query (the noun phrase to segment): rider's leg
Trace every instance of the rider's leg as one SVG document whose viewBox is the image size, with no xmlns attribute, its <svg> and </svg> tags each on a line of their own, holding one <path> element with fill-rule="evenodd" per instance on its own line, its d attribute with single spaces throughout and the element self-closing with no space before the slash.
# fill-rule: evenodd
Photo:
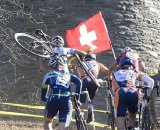
<svg viewBox="0 0 160 130">
<path fill-rule="evenodd" d="M 58 130 L 67 130 L 67 127 L 65 127 L 65 122 L 60 122 L 58 128 Z"/>
<path fill-rule="evenodd" d="M 135 127 L 136 119 L 136 113 L 130 113 L 129 111 L 129 127 Z"/>
<path fill-rule="evenodd" d="M 116 120 L 117 130 L 124 130 L 125 128 L 125 118 L 123 117 L 116 117 Z"/>
<path fill-rule="evenodd" d="M 125 118 L 124 118 L 126 114 L 127 108 L 127 103 L 126 105 L 127 99 L 125 89 L 126 88 L 119 88 L 121 89 L 117 89 L 114 94 L 115 94 L 114 97 L 114 109 L 115 107 L 114 112 L 116 113 L 114 113 L 116 118 L 115 118 L 116 120 L 117 130 L 124 130 L 125 128 Z"/>
<path fill-rule="evenodd" d="M 89 93 L 90 101 L 88 103 L 88 112 L 87 123 L 89 123 L 94 120 L 93 113 L 93 100 L 95 96 L 97 91 L 97 87 L 93 82 L 89 82 L 87 89 L 88 93 Z"/>
<path fill-rule="evenodd" d="M 67 130 L 67 129 L 69 126 L 71 122 L 72 114 L 72 108 L 73 110 L 72 102 L 69 98 L 69 101 L 68 99 L 64 99 L 67 101 L 63 101 L 63 105 L 61 105 L 61 107 L 59 111 L 59 123 L 58 130 Z"/>
<path fill-rule="evenodd" d="M 129 118 L 129 125 L 127 125 L 131 128 L 137 127 L 136 126 L 136 116 L 138 109 L 138 96 L 137 92 L 132 89 L 131 88 L 129 93 L 128 91 L 129 96 L 130 94 L 128 104 Z"/>
<path fill-rule="evenodd" d="M 44 130 L 52 130 L 52 119 L 49 118 L 45 116 L 44 119 Z"/>
</svg>

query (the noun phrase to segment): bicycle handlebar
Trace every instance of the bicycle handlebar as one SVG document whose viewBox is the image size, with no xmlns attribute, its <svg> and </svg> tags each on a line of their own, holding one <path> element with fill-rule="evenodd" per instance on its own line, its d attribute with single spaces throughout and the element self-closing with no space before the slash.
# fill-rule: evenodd
<svg viewBox="0 0 160 130">
<path fill-rule="evenodd" d="M 73 92 L 70 94 L 70 97 L 74 97 L 73 98 L 81 95 L 82 94 L 86 94 L 87 100 L 89 102 L 91 102 L 88 91 L 82 91 L 80 94 Z"/>
<path fill-rule="evenodd" d="M 136 86 L 136 88 L 139 88 L 143 90 L 147 90 L 151 88 L 148 86 L 144 86 L 146 85 L 142 86 Z"/>
<path fill-rule="evenodd" d="M 36 35 L 41 37 L 41 39 L 42 37 L 44 41 L 45 40 L 47 42 L 49 42 L 49 39 L 51 39 L 51 37 L 44 33 L 42 30 L 38 29 L 35 31 L 35 33 Z"/>
</svg>

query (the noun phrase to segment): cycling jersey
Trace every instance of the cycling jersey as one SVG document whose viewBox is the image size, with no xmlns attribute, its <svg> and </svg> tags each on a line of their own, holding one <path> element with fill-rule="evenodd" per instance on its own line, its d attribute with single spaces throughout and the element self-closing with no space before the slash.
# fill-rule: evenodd
<svg viewBox="0 0 160 130">
<path fill-rule="evenodd" d="M 94 60 L 90 61 L 85 61 L 85 62 L 87 66 L 89 71 L 91 71 L 95 77 L 95 78 L 99 78 L 98 77 L 100 70 L 102 73 L 106 73 L 107 69 L 108 70 L 103 64 L 98 62 Z M 86 75 L 87 77 L 87 75 L 83 69 L 79 66 L 76 67 L 77 71 L 78 74 L 81 79 L 85 77 Z"/>
<path fill-rule="evenodd" d="M 85 63 L 88 69 L 88 71 L 92 72 L 95 77 L 97 77 L 99 73 L 100 67 L 98 63 L 96 63 L 98 62 L 93 60 L 91 61 L 85 61 Z M 80 78 L 84 78 L 86 75 L 87 77 L 87 75 L 83 69 L 79 66 L 77 66 L 77 72 Z"/>
<path fill-rule="evenodd" d="M 61 47 L 55 47 L 53 50 L 54 53 L 58 53 L 60 55 L 69 56 L 74 54 L 75 49 L 71 48 Z"/>
<path fill-rule="evenodd" d="M 138 54 L 134 52 L 128 52 L 124 53 L 117 58 L 116 61 L 118 65 L 119 63 L 120 62 L 122 58 L 127 57 L 128 57 L 132 60 L 134 65 L 134 69 L 138 71 L 139 69 L 139 63 L 143 62 L 142 61 Z M 120 67 L 119 65 L 118 70 L 122 68 Z"/>
<path fill-rule="evenodd" d="M 68 75 L 70 74 L 63 72 L 65 71 L 54 71 L 47 73 L 44 77 L 43 82 L 43 86 L 41 92 L 41 97 L 42 101 L 47 101 L 45 108 L 45 116 L 51 119 L 59 112 L 59 122 L 64 122 L 68 124 L 70 123 L 72 115 L 72 107 L 73 109 L 72 103 L 70 97 L 71 82 L 73 82 L 76 86 L 76 93 L 80 94 L 81 90 L 81 82 L 79 78 L 74 75 Z M 47 96 L 48 86 L 49 86 L 51 91 L 50 91 L 48 99 Z"/>
<path fill-rule="evenodd" d="M 137 80 L 142 80 L 143 82 L 147 83 L 148 87 L 150 87 L 150 89 L 153 89 L 154 83 L 153 79 L 152 79 L 148 76 L 145 74 L 141 72 L 138 72 L 134 70 L 120 70 L 116 71 L 113 75 L 112 82 L 114 90 L 115 91 L 119 88 L 129 87 L 136 88 L 136 84 Z"/>
<path fill-rule="evenodd" d="M 58 96 L 60 98 L 62 96 L 69 96 L 70 92 L 70 87 L 71 82 L 75 83 L 77 85 L 76 88 L 76 93 L 80 93 L 81 89 L 81 82 L 77 76 L 73 75 L 68 75 L 70 74 L 63 72 L 65 71 L 54 71 L 47 73 L 44 77 L 42 85 L 44 86 L 42 90 L 46 90 L 46 85 L 50 85 L 51 92 L 49 96 L 49 100 L 51 100 L 54 96 Z M 42 91 L 42 98 L 44 99 L 46 95 L 46 91 Z"/>
<path fill-rule="evenodd" d="M 77 66 L 77 72 L 82 81 L 82 91 L 86 91 L 87 90 L 89 94 L 90 99 L 91 99 L 92 101 L 95 96 L 96 92 L 98 88 L 94 81 L 93 82 L 90 78 L 80 66 Z M 86 66 L 88 67 L 88 71 L 91 71 L 96 79 L 98 79 L 98 75 L 100 71 L 104 73 L 106 73 L 108 69 L 102 64 L 94 60 L 90 60 L 92 61 L 85 61 Z M 85 101 L 86 100 L 81 98 L 81 102 L 84 103 Z"/>
<path fill-rule="evenodd" d="M 53 47 L 53 52 L 61 56 L 63 56 L 64 60 L 64 64 L 62 68 L 60 69 L 64 70 L 64 71 L 69 73 L 68 64 L 67 66 L 68 58 L 66 58 L 74 54 L 75 50 L 76 49 L 71 48 L 61 47 L 55 47 L 54 49 Z M 52 58 L 51 56 L 51 58 L 50 61 Z"/>
<path fill-rule="evenodd" d="M 137 72 L 136 70 L 118 70 L 113 74 L 112 83 L 114 93 L 115 107 L 115 113 L 116 117 L 124 117 L 126 113 L 127 107 L 129 112 L 134 113 L 136 112 L 138 107 L 137 108 L 138 102 L 138 95 L 136 87 L 136 83 L 137 79 L 141 80 L 151 89 L 147 90 L 147 95 L 150 95 L 154 85 L 154 81 L 148 76 L 141 72 Z"/>
<path fill-rule="evenodd" d="M 137 81 L 138 73 L 136 71 L 132 70 L 118 70 L 120 71 L 116 71 L 113 76 L 115 78 L 112 79 L 113 83 L 114 90 L 116 91 L 117 88 L 126 87 L 131 87 L 135 88 L 136 86 L 135 85 L 136 79 Z"/>
</svg>

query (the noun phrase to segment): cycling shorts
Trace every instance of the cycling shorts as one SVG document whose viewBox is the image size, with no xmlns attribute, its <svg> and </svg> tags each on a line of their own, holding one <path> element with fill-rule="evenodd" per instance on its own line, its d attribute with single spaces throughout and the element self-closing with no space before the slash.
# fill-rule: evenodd
<svg viewBox="0 0 160 130">
<path fill-rule="evenodd" d="M 94 98 L 98 87 L 97 86 L 88 76 L 87 76 L 83 78 L 82 83 L 82 91 L 86 91 L 87 90 L 89 94 L 90 99 L 93 100 L 93 98 Z M 80 99 L 81 103 L 85 103 L 85 100 L 81 95 Z"/>
<path fill-rule="evenodd" d="M 120 88 L 115 91 L 115 116 L 118 117 L 125 117 L 127 109 L 130 113 L 134 113 L 137 112 L 138 108 L 138 95 L 137 91 L 133 88 L 129 87 L 124 87 L 126 88 Z"/>
<path fill-rule="evenodd" d="M 71 100 L 70 101 L 69 97 L 61 97 L 59 98 L 58 96 L 54 96 L 53 98 L 52 96 L 52 99 L 48 101 L 45 107 L 45 116 L 51 119 L 58 114 L 59 120 L 59 122 L 64 122 L 68 125 L 70 124 L 72 115 L 72 108 L 73 108 Z"/>
</svg>

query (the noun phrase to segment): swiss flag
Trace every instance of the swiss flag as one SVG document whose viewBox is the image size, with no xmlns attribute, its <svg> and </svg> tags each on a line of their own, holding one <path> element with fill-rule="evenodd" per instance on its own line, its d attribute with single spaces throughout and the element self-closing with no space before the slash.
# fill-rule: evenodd
<svg viewBox="0 0 160 130">
<path fill-rule="evenodd" d="M 68 46 L 68 47 L 77 49 L 81 50 L 85 50 L 86 48 L 90 48 L 92 49 L 94 53 L 98 53 L 112 48 L 112 47 L 108 33 L 104 20 L 102 16 L 101 12 L 99 12 L 87 20 L 82 22 L 73 29 L 71 30 L 66 30 L 66 39 Z"/>
</svg>

